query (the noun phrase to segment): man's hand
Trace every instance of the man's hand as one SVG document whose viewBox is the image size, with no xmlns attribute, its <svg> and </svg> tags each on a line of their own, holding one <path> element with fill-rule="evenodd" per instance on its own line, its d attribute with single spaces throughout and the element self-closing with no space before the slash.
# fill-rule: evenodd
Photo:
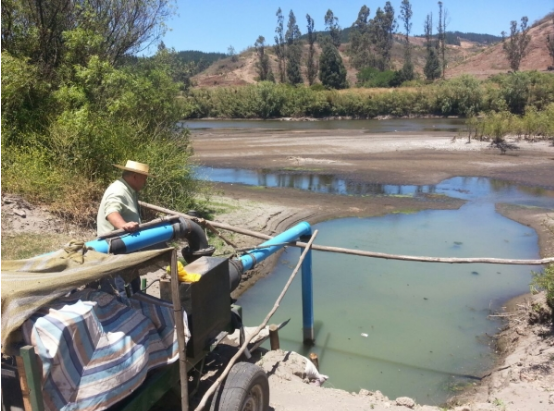
<svg viewBox="0 0 554 411">
<path fill-rule="evenodd" d="M 113 225 L 115 229 L 122 229 L 128 232 L 134 232 L 138 230 L 139 226 L 138 222 L 126 222 L 118 212 L 112 212 L 106 217 L 109 222 Z"/>
<path fill-rule="evenodd" d="M 134 232 L 138 230 L 139 226 L 140 225 L 136 222 L 127 222 L 121 227 L 119 228 L 121 228 L 128 232 Z"/>
</svg>

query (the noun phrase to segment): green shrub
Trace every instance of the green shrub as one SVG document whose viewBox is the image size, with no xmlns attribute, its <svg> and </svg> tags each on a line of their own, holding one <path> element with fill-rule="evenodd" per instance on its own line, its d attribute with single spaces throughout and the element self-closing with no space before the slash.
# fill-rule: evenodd
<svg viewBox="0 0 554 411">
<path fill-rule="evenodd" d="M 554 264 L 550 264 L 541 272 L 532 272 L 533 277 L 531 285 L 546 292 L 546 300 L 549 307 L 554 311 Z"/>
</svg>

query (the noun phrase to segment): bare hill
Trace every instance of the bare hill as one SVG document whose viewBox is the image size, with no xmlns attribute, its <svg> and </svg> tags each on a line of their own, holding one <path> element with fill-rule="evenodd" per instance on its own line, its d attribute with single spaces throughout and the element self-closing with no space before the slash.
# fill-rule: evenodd
<svg viewBox="0 0 554 411">
<path fill-rule="evenodd" d="M 446 72 L 448 78 L 456 77 L 463 74 L 471 74 L 481 79 L 510 70 L 508 61 L 502 49 L 502 43 L 490 45 L 484 45 L 460 38 L 460 46 L 451 45 L 447 46 L 447 59 L 449 63 Z M 229 58 L 218 60 L 207 69 L 193 77 L 194 84 L 200 88 L 230 86 L 238 86 L 256 83 L 257 76 L 256 67 L 256 55 L 254 49 L 250 48 L 236 57 L 234 62 Z M 546 45 L 547 35 L 554 36 L 554 26 L 552 22 L 552 16 L 546 16 L 532 27 L 529 32 L 531 39 L 528 53 L 523 60 L 520 69 L 546 71 L 552 64 Z M 423 37 L 411 37 L 410 42 L 413 47 L 413 60 L 416 72 L 423 73 L 426 52 Z M 403 36 L 396 35 L 391 55 L 392 64 L 393 68 L 398 69 L 402 67 L 404 51 Z M 348 43 L 340 45 L 339 51 L 347 70 L 347 78 L 350 85 L 356 84 L 356 78 L 357 70 L 351 66 L 348 51 Z M 270 62 L 274 75 L 278 77 L 278 65 L 276 57 L 271 47 L 267 47 L 266 51 L 270 58 Z M 307 59 L 308 47 L 305 43 L 303 53 L 303 62 Z M 318 57 L 321 51 L 318 46 L 317 51 Z M 305 66 L 303 72 L 305 78 Z"/>
<path fill-rule="evenodd" d="M 510 67 L 507 59 L 502 48 L 502 43 L 498 43 L 482 50 L 469 56 L 458 64 L 450 66 L 447 70 L 447 77 L 456 77 L 462 74 L 472 74 L 481 79 L 486 78 L 492 75 L 509 71 Z M 554 27 L 551 18 L 544 18 L 533 26 L 529 31 L 531 38 L 527 54 L 523 59 L 519 70 L 531 70 L 545 71 L 552 65 L 552 61 L 549 55 L 546 45 L 547 35 L 554 36 Z"/>
</svg>

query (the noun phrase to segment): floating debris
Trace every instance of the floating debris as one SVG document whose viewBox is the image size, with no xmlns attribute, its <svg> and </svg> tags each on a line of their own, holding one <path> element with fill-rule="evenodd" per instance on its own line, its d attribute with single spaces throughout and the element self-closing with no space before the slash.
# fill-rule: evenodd
<svg viewBox="0 0 554 411">
<path fill-rule="evenodd" d="M 367 338 L 368 336 L 368 334 L 366 333 L 361 333 L 361 336 Z"/>
</svg>

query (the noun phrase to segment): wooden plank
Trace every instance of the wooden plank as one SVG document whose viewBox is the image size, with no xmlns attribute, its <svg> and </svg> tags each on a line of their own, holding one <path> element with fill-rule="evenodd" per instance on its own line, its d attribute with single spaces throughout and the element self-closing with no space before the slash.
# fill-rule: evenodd
<svg viewBox="0 0 554 411">
<path fill-rule="evenodd" d="M 44 411 L 44 406 L 42 394 L 42 378 L 41 367 L 39 364 L 38 356 L 35 354 L 34 347 L 30 346 L 25 346 L 20 349 L 21 357 L 16 357 L 24 401 L 25 411 Z M 20 368 L 19 358 L 22 358 L 23 367 Z"/>
</svg>

